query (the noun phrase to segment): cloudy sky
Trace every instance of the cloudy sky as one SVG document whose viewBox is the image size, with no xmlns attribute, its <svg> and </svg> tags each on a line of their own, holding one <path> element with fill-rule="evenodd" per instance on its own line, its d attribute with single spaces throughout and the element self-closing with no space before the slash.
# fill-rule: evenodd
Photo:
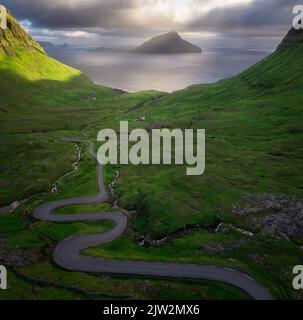
<svg viewBox="0 0 303 320">
<path fill-rule="evenodd" d="M 89 45 L 106 45 L 111 44 L 134 45 L 151 36 L 160 33 L 174 30 L 191 38 L 197 38 L 205 35 L 212 36 L 249 37 L 282 37 L 291 26 L 293 17 L 292 10 L 293 6 L 298 4 L 298 0 L 0 0 L 1 4 L 5 5 L 31 34 L 39 40 L 51 41 L 56 44 L 67 42 L 72 44 L 79 43 Z"/>
</svg>

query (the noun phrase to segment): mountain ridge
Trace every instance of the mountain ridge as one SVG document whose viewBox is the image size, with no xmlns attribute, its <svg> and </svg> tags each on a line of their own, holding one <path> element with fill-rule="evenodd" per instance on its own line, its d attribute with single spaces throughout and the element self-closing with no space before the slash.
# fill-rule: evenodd
<svg viewBox="0 0 303 320">
<path fill-rule="evenodd" d="M 135 298 L 165 298 L 166 291 L 173 290 L 173 298 L 189 298 L 189 286 L 180 287 L 182 295 L 167 283 L 164 290 L 163 282 L 157 287 L 154 281 L 143 294 L 138 295 L 138 281 L 133 287 L 131 279 L 123 279 L 121 285 L 108 277 L 98 277 L 59 270 L 51 263 L 50 254 L 44 255 L 45 249 L 77 230 L 78 234 L 96 233 L 96 228 L 87 224 L 76 226 L 41 223 L 30 224 L 32 210 L 48 200 L 96 192 L 95 164 L 88 155 L 86 147 L 81 145 L 81 161 L 76 172 L 58 184 L 59 195 L 48 195 L 55 181 L 71 170 L 71 162 L 75 161 L 74 146 L 60 141 L 55 137 L 76 135 L 84 141 L 94 141 L 100 128 L 116 128 L 118 119 L 135 119 L 139 116 L 146 117 L 143 122 L 136 122 L 138 127 L 145 128 L 154 120 L 163 128 L 206 129 L 206 156 L 207 170 L 203 176 L 185 177 L 183 169 L 178 166 L 123 166 L 108 168 L 105 176 L 108 185 L 116 181 L 120 205 L 131 211 L 136 211 L 131 228 L 134 232 L 105 247 L 90 249 L 84 253 L 94 257 L 130 260 L 145 260 L 166 262 L 221 264 L 227 267 L 249 272 L 278 299 L 303 298 L 292 287 L 289 266 L 298 265 L 302 260 L 301 238 L 290 241 L 287 233 L 294 221 L 301 224 L 302 220 L 295 209 L 288 217 L 289 208 L 264 208 L 258 199 L 263 194 L 285 194 L 302 196 L 302 133 L 302 115 L 303 69 L 302 44 L 277 51 L 237 76 L 214 84 L 201 84 L 157 98 L 142 93 L 113 96 L 112 92 L 99 89 L 81 75 L 30 46 L 15 50 L 13 45 L 8 51 L 13 54 L 0 53 L 0 120 L 1 142 L 0 203 L 9 204 L 16 200 L 28 199 L 14 212 L 1 216 L 0 234 L 6 256 L 14 257 L 20 253 L 37 253 L 38 258 L 21 270 L 24 275 L 31 278 L 38 276 L 41 280 L 68 286 L 72 283 L 85 283 L 85 289 L 94 293 L 102 286 L 105 295 Z M 14 295 L 18 300 L 22 289 L 22 298 L 37 298 L 36 291 L 15 280 L 13 290 L 4 290 L 2 294 Z M 156 240 L 166 237 L 165 245 L 146 250 L 136 242 Z M 231 289 L 218 287 L 212 295 L 217 299 L 231 297 Z M 60 290 L 52 287 L 50 291 L 40 290 L 44 299 L 60 298 Z M 242 214 L 234 208 L 260 208 L 262 212 Z M 209 293 L 194 290 L 198 298 L 210 298 Z M 203 285 L 210 293 L 213 289 L 211 282 Z M 247 204 L 244 195 L 250 196 L 252 202 Z M 90 212 L 97 210 L 95 206 L 85 208 Z M 282 234 L 277 226 L 277 221 L 284 229 Z M 273 201 L 263 197 L 265 205 Z M 66 207 L 65 214 L 70 214 L 71 208 Z M 248 236 L 246 231 L 253 232 L 254 236 Z M 119 170 L 119 180 L 116 175 Z"/>
<path fill-rule="evenodd" d="M 36 50 L 42 53 L 45 53 L 43 48 L 22 28 L 17 20 L 13 16 L 9 10 L 7 10 L 7 29 L 0 29 L 0 53 L 3 52 L 7 54 L 13 53 L 16 49 L 21 48 L 29 50 Z"/>
</svg>

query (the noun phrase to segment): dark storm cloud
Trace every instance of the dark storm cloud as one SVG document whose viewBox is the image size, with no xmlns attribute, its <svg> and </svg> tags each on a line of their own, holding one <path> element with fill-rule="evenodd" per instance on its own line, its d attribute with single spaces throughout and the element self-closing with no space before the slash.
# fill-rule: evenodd
<svg viewBox="0 0 303 320">
<path fill-rule="evenodd" d="M 270 28 L 273 32 L 275 28 L 281 28 L 285 27 L 290 28 L 293 17 L 292 10 L 294 6 L 298 4 L 298 0 L 254 0 L 252 3 L 244 5 L 239 5 L 231 7 L 215 9 L 189 23 L 188 27 L 196 28 L 200 28 L 217 31 L 219 30 L 224 31 L 232 31 L 236 30 L 241 31 L 245 30 L 248 31 L 255 31 L 258 33 Z"/>
<path fill-rule="evenodd" d="M 127 11 L 134 8 L 138 5 L 138 1 L 134 0 L 117 0 L 95 1 L 91 0 L 85 1 L 73 0 L 75 1 L 41 0 L 0 0 L 2 4 L 6 6 L 19 19 L 29 19 L 37 26 L 51 28 L 67 28 L 102 27 L 106 28 L 115 27 L 121 27 L 129 23 Z"/>
<path fill-rule="evenodd" d="M 255 0 L 249 4 L 244 2 L 231 6 L 216 8 L 199 16 L 192 14 L 193 18 L 188 20 L 183 23 L 177 23 L 168 15 L 148 16 L 142 21 L 135 13 L 148 4 L 152 6 L 159 4 L 160 0 L 51 0 L 0 0 L 2 4 L 8 7 L 18 19 L 27 19 L 33 22 L 34 27 L 58 29 L 70 28 L 79 30 L 85 28 L 99 28 L 110 29 L 115 29 L 117 33 L 124 34 L 136 28 L 143 32 L 144 30 L 165 28 L 174 29 L 178 31 L 207 31 L 220 32 L 247 31 L 252 34 L 266 32 L 270 29 L 274 34 L 274 28 L 281 29 L 291 26 L 292 19 L 292 7 L 297 4 L 299 0 Z M 195 12 L 195 8 L 206 6 L 214 0 L 191 0 L 183 2 Z M 167 3 L 173 3 L 173 0 L 167 0 Z"/>
</svg>

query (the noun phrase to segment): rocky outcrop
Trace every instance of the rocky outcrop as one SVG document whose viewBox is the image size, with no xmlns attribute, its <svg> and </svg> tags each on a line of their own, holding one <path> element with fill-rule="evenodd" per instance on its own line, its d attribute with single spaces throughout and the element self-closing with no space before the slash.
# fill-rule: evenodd
<svg viewBox="0 0 303 320">
<path fill-rule="evenodd" d="M 235 204 L 232 209 L 234 213 L 242 215 L 254 215 L 252 214 L 262 213 L 261 216 L 255 216 L 253 220 L 257 227 L 259 227 L 262 232 L 269 234 L 281 236 L 293 240 L 303 240 L 303 199 L 296 196 L 292 196 L 279 194 L 259 194 L 255 195 L 249 194 L 243 197 L 243 201 L 245 205 L 238 203 Z"/>
</svg>

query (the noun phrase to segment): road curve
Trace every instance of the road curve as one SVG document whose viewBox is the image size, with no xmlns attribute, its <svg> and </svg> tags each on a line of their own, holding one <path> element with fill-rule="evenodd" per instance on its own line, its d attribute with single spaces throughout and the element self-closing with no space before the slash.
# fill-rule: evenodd
<svg viewBox="0 0 303 320">
<path fill-rule="evenodd" d="M 236 270 L 222 267 L 194 264 L 166 263 L 135 261 L 127 261 L 107 260 L 86 256 L 82 254 L 82 250 L 92 247 L 110 242 L 119 237 L 127 227 L 127 219 L 123 214 L 118 212 L 94 213 L 71 215 L 57 215 L 53 213 L 54 210 L 61 207 L 73 205 L 101 203 L 108 199 L 107 193 L 104 185 L 102 165 L 98 162 L 98 175 L 97 179 L 99 192 L 96 196 L 88 196 L 59 200 L 44 204 L 34 211 L 34 216 L 38 219 L 57 223 L 87 221 L 101 221 L 108 220 L 112 221 L 114 226 L 111 231 L 99 234 L 87 235 L 79 235 L 70 237 L 62 241 L 56 248 L 53 254 L 53 258 L 56 264 L 68 270 L 75 271 L 97 273 L 118 274 L 160 277 L 167 277 L 189 279 L 195 279 L 217 281 L 231 285 L 240 289 L 245 292 L 252 298 L 256 300 L 273 300 L 271 294 L 261 285 L 248 275 Z M 88 143 L 90 154 L 97 160 L 92 143 L 86 142 L 64 137 L 60 139 L 66 142 L 81 142 Z"/>
</svg>

